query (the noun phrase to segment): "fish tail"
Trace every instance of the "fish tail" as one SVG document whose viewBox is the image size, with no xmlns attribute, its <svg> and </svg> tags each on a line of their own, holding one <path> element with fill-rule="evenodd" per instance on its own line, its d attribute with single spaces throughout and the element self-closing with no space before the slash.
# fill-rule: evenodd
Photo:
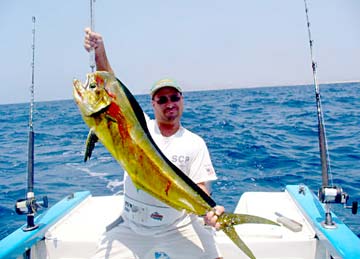
<svg viewBox="0 0 360 259">
<path fill-rule="evenodd" d="M 238 235 L 234 227 L 232 226 L 226 226 L 228 227 L 222 228 L 222 231 L 239 247 L 248 257 L 252 259 L 256 259 L 253 253 Z"/>
<path fill-rule="evenodd" d="M 255 257 L 251 250 L 248 247 L 241 239 L 237 233 L 234 227 L 235 225 L 247 223 L 268 224 L 275 225 L 279 225 L 279 224 L 275 222 L 261 217 L 250 215 L 244 214 L 240 214 L 228 213 L 224 212 L 219 218 L 218 221 L 221 225 L 220 229 L 251 259 L 255 259 Z"/>
</svg>

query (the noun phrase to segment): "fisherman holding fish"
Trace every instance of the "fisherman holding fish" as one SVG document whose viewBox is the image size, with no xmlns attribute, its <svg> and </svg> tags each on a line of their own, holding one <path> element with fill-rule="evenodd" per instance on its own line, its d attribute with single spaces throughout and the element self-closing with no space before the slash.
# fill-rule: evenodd
<svg viewBox="0 0 360 259">
<path fill-rule="evenodd" d="M 220 225 L 217 221 L 219 216 L 224 212 L 224 206 L 216 206 L 213 211 L 208 212 L 204 217 L 205 226 L 198 219 L 196 215 L 190 215 L 183 211 L 179 211 L 169 206 L 143 191 L 136 188 L 129 176 L 125 171 L 124 180 L 124 209 L 122 217 L 123 221 L 104 234 L 94 258 L 151 258 L 155 259 L 166 258 L 196 258 L 213 259 L 222 257 L 214 239 L 214 232 L 212 227 L 219 229 Z M 154 141 L 167 158 L 187 175 L 205 192 L 209 195 L 208 183 L 217 179 L 206 144 L 202 138 L 186 129 L 181 124 L 181 118 L 183 111 L 183 103 L 184 99 L 180 85 L 172 79 L 162 79 L 155 83 L 150 91 L 151 101 L 155 117 L 153 121 L 145 114 L 147 126 Z M 106 71 L 114 74 L 107 57 L 102 36 L 86 27 L 84 47 L 88 51 L 95 49 L 96 70 L 101 71 Z"/>
</svg>

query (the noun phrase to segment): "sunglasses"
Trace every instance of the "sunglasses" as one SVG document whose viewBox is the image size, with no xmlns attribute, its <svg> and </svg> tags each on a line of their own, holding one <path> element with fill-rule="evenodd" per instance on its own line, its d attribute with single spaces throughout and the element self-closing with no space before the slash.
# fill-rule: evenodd
<svg viewBox="0 0 360 259">
<path fill-rule="evenodd" d="M 165 104 L 166 103 L 170 100 L 172 102 L 178 102 L 181 98 L 182 97 L 176 94 L 173 94 L 175 95 L 171 95 L 169 98 L 166 96 L 160 96 L 156 102 L 161 105 L 161 104 Z"/>
</svg>

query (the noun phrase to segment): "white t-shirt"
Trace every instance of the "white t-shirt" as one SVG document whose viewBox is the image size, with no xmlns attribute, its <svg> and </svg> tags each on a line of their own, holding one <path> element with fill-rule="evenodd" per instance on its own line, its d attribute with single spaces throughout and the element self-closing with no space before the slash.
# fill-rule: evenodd
<svg viewBox="0 0 360 259">
<path fill-rule="evenodd" d="M 146 114 L 145 116 L 148 128 L 153 139 L 160 149 L 168 159 L 192 179 L 195 183 L 208 182 L 217 179 L 206 144 L 201 137 L 189 131 L 181 126 L 179 130 L 174 135 L 167 137 L 162 135 L 155 120 L 150 120 Z M 125 171 L 124 178 L 124 190 L 125 194 L 124 217 L 128 220 L 129 226 L 136 232 L 143 235 L 160 233 L 191 221 L 185 212 L 176 210 L 143 191 L 136 188 L 127 173 Z"/>
</svg>

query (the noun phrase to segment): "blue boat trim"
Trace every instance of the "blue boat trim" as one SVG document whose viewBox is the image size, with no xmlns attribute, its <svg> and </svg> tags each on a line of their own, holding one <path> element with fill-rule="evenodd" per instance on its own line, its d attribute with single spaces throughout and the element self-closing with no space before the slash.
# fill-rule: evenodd
<svg viewBox="0 0 360 259">
<path fill-rule="evenodd" d="M 349 259 L 360 258 L 360 239 L 349 229 L 347 225 L 342 222 L 333 212 L 332 214 L 333 220 L 336 224 L 338 228 L 332 229 L 324 228 L 321 223 L 325 220 L 325 212 L 324 205 L 320 203 L 318 199 L 311 190 L 304 186 L 303 192 L 299 192 L 299 185 L 289 185 L 285 188 L 295 201 L 304 214 L 308 219 L 313 226 L 320 240 L 326 239 L 333 249 L 341 258 L 345 259 Z"/>
<path fill-rule="evenodd" d="M 91 195 L 89 191 L 85 191 L 72 194 L 60 201 L 37 217 L 36 216 L 35 222 L 39 227 L 32 231 L 24 232 L 21 227 L 11 234 L 0 241 L 0 259 L 15 259 L 25 252 L 29 248 L 35 244 L 40 240 L 43 239 L 46 232 L 50 227 L 80 203 L 86 198 Z M 25 224 L 23 227 L 27 225 Z"/>
</svg>

